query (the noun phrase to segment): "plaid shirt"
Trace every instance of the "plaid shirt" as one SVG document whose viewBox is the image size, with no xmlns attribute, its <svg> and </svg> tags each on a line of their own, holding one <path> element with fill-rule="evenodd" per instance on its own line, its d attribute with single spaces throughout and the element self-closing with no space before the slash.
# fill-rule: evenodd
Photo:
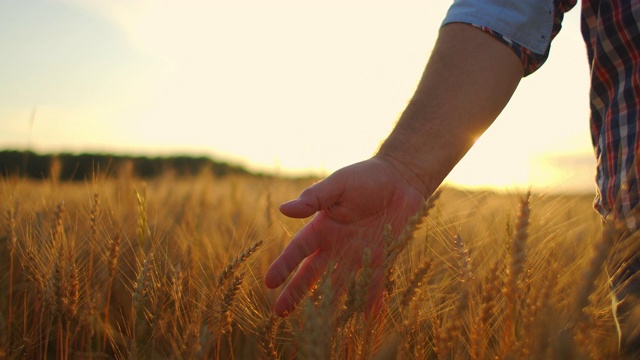
<svg viewBox="0 0 640 360">
<path fill-rule="evenodd" d="M 582 0 L 581 31 L 587 47 L 591 76 L 590 104 L 591 114 L 590 121 L 593 144 L 597 161 L 596 183 L 597 192 L 593 207 L 604 217 L 611 215 L 624 219 L 631 230 L 636 230 L 640 224 L 640 209 L 639 205 L 640 191 L 638 180 L 640 176 L 640 160 L 636 161 L 636 156 L 640 149 L 640 137 L 638 131 L 640 118 L 640 0 Z M 535 72 L 545 61 L 549 53 L 549 47 L 544 54 L 537 54 L 511 40 L 506 36 L 483 26 L 473 25 L 492 35 L 512 48 L 521 61 L 525 70 L 525 76 Z M 576 5 L 577 0 L 554 0 L 554 26 L 551 39 L 560 31 L 564 13 Z"/>
</svg>

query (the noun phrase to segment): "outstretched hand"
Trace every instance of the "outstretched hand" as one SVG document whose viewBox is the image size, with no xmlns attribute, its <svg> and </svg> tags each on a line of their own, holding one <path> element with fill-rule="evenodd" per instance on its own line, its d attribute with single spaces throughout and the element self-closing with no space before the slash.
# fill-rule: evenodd
<svg viewBox="0 0 640 360">
<path fill-rule="evenodd" d="M 277 300 L 274 311 L 281 316 L 291 312 L 324 273 L 328 264 L 335 264 L 333 283 L 336 295 L 343 291 L 351 274 L 361 267 L 363 253 L 367 248 L 371 253 L 371 265 L 373 276 L 368 302 L 369 309 L 381 300 L 383 288 L 384 239 L 383 232 L 385 224 L 391 225 L 392 234 L 395 238 L 404 227 L 408 219 L 419 211 L 425 199 L 412 175 L 394 163 L 392 159 L 374 157 L 368 160 L 342 168 L 325 179 L 304 190 L 297 199 L 281 204 L 280 210 L 284 215 L 294 218 L 305 218 L 315 214 L 314 218 L 297 233 L 280 255 L 269 267 L 265 279 L 266 287 L 275 288 L 284 283 L 291 273 L 298 269 Z"/>
</svg>

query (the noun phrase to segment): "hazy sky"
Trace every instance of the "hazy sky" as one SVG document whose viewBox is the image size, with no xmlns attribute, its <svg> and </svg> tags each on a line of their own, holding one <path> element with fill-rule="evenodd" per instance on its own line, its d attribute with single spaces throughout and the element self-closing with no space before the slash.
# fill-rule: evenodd
<svg viewBox="0 0 640 360">
<path fill-rule="evenodd" d="M 204 154 L 249 165 L 256 169 L 295 173 L 314 171 L 326 174 L 342 166 L 370 157 L 391 129 L 412 94 L 435 41 L 437 31 L 451 1 L 437 0 L 315 0 L 142 1 L 120 0 L 2 0 L 0 10 L 0 148 L 29 148 L 39 151 L 105 151 L 157 155 L 179 153 Z M 529 186 L 557 189 L 593 189 L 594 165 L 588 129 L 588 71 L 585 48 L 579 33 L 579 9 L 574 9 L 566 17 L 563 30 L 553 44 L 550 59 L 542 69 L 524 80 L 506 110 L 449 177 L 452 182 L 475 186 L 488 184 L 502 188 Z"/>
</svg>

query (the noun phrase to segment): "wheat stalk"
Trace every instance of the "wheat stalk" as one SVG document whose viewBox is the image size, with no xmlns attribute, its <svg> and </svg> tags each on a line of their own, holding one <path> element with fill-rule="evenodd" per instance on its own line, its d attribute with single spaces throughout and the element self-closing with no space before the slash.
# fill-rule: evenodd
<svg viewBox="0 0 640 360">
<path fill-rule="evenodd" d="M 173 301 L 174 311 L 176 315 L 176 320 L 174 323 L 173 330 L 174 334 L 173 335 L 175 339 L 179 337 L 178 331 L 180 330 L 178 324 L 180 318 L 177 314 L 182 314 L 183 290 L 183 273 L 180 266 L 176 266 L 176 267 L 172 269 L 171 279 L 171 283 L 170 296 Z"/>
<path fill-rule="evenodd" d="M 218 277 L 217 288 L 221 287 L 227 279 L 233 276 L 236 271 L 242 264 L 248 260 L 250 256 L 256 252 L 259 247 L 263 244 L 263 240 L 259 240 L 253 244 L 248 248 L 237 256 L 234 261 L 227 265 L 221 272 Z"/>
<path fill-rule="evenodd" d="M 7 327 L 7 336 L 8 346 L 11 346 L 11 331 L 13 312 L 13 288 L 14 266 L 14 257 L 17 246 L 16 221 L 16 211 L 12 205 L 7 211 L 6 218 L 6 225 L 8 237 L 8 241 L 7 245 L 10 259 L 9 272 L 8 314 L 6 319 Z"/>
<path fill-rule="evenodd" d="M 244 273 L 239 273 L 234 276 L 234 279 L 229 286 L 224 294 L 221 305 L 220 309 L 221 319 L 221 329 L 222 333 L 230 335 L 232 330 L 232 322 L 233 318 L 231 310 L 233 303 L 242 284 L 244 280 Z"/>
<path fill-rule="evenodd" d="M 87 279 L 89 283 L 87 287 L 88 297 L 91 297 L 91 293 L 92 288 L 90 285 L 91 280 L 93 279 L 94 265 L 94 250 L 98 243 L 98 217 L 100 206 L 100 198 L 97 192 L 94 195 L 89 215 L 90 227 L 90 248 L 89 261 L 87 273 Z"/>
<path fill-rule="evenodd" d="M 529 203 L 530 193 L 527 193 L 525 197 L 521 199 L 520 207 L 518 215 L 515 229 L 510 246 L 510 260 L 503 292 L 506 304 L 506 316 L 501 346 L 501 353 L 506 354 L 511 354 L 517 340 L 516 330 L 517 302 L 521 293 L 519 281 L 524 269 L 524 265 L 526 258 L 526 242 L 528 238 L 528 231 L 530 212 Z"/>
<path fill-rule="evenodd" d="M 335 329 L 335 313 L 332 308 L 334 300 L 334 294 L 332 289 L 331 276 L 333 272 L 330 268 L 318 285 L 318 300 L 315 304 L 310 297 L 304 302 L 302 314 L 302 328 L 299 337 L 299 343 L 300 347 L 299 352 L 301 358 L 312 359 L 327 359 L 331 357 L 332 347 L 332 333 Z"/>
<path fill-rule="evenodd" d="M 145 259 L 139 272 L 135 283 L 133 287 L 131 312 L 130 323 L 131 345 L 130 356 L 136 359 L 137 355 L 137 318 L 147 294 L 147 290 L 152 282 L 151 273 L 151 269 L 153 265 L 154 259 L 153 253 L 150 253 Z"/>
<path fill-rule="evenodd" d="M 550 266 L 549 275 L 539 292 L 538 290 L 530 293 L 524 308 L 521 330 L 519 341 L 517 345 L 520 350 L 515 353 L 519 354 L 519 358 L 529 358 L 534 354 L 537 358 L 543 355 L 535 353 L 540 349 L 544 349 L 548 346 L 547 335 L 546 333 L 539 334 L 534 331 L 538 328 L 536 322 L 538 315 L 548 305 L 551 294 L 558 281 L 559 267 L 555 264 Z"/>
<path fill-rule="evenodd" d="M 417 291 L 421 286 L 424 279 L 430 268 L 432 263 L 432 259 L 426 259 L 415 271 L 407 287 L 403 293 L 400 303 L 401 308 L 407 308 L 415 296 Z"/>
<path fill-rule="evenodd" d="M 64 201 L 60 201 L 56 207 L 53 219 L 53 225 L 51 229 L 51 234 L 52 244 L 56 245 L 57 244 L 64 240 L 64 235 L 63 217 L 65 210 L 65 205 Z"/>
<path fill-rule="evenodd" d="M 146 184 L 143 184 L 142 194 L 136 190 L 134 190 L 136 197 L 138 207 L 137 228 L 137 236 L 139 248 L 143 249 L 146 242 L 147 237 L 151 237 L 151 233 L 148 225 L 147 214 L 147 205 L 146 188 Z"/>
<path fill-rule="evenodd" d="M 487 334 L 489 323 L 494 315 L 501 287 L 499 271 L 501 266 L 501 262 L 497 261 L 490 268 L 483 282 L 481 300 L 480 313 L 471 329 L 471 336 L 470 357 L 474 360 L 484 358 L 484 351 L 486 343 L 486 335 L 484 339 L 485 341 L 481 343 L 481 337 L 485 334 Z"/>
<path fill-rule="evenodd" d="M 345 300 L 342 312 L 338 320 L 339 326 L 344 326 L 354 314 L 363 313 L 365 309 L 365 305 L 369 296 L 369 292 L 373 279 L 373 274 L 371 266 L 371 250 L 367 248 L 363 251 L 361 263 L 361 268 L 359 273 L 352 272 L 349 277 L 346 300 Z"/>
<path fill-rule="evenodd" d="M 523 272 L 526 255 L 526 242 L 528 238 L 528 228 L 530 211 L 529 204 L 529 194 L 528 194 L 521 200 L 520 211 L 518 215 L 515 232 L 511 241 L 510 254 L 510 260 L 504 294 L 510 306 L 514 306 L 517 297 L 520 291 L 518 284 L 520 276 Z"/>
<path fill-rule="evenodd" d="M 383 264 L 384 268 L 384 288 L 385 296 L 388 296 L 393 291 L 395 284 L 395 258 L 391 258 L 394 246 L 394 240 L 391 225 L 385 224 L 383 231 L 383 236 L 384 246 L 385 260 Z"/>
<path fill-rule="evenodd" d="M 443 325 L 439 335 L 440 339 L 440 348 L 438 353 L 439 357 L 443 356 L 453 348 L 455 339 L 459 336 L 463 325 L 462 321 L 468 305 L 470 288 L 469 283 L 472 278 L 470 259 L 462 238 L 459 232 L 454 238 L 454 245 L 457 251 L 457 258 L 459 273 L 459 287 L 455 304 L 453 311 L 449 313 Z"/>
<path fill-rule="evenodd" d="M 359 273 L 356 285 L 355 302 L 354 307 L 356 312 L 361 312 L 365 311 L 365 306 L 370 294 L 370 290 L 373 280 L 372 257 L 371 250 L 367 248 L 363 250 L 361 265 L 362 265 Z"/>
<path fill-rule="evenodd" d="M 276 336 L 277 328 L 281 318 L 275 314 L 271 314 L 264 319 L 258 331 L 259 335 L 261 348 L 264 359 L 269 360 L 276 360 L 279 358 L 275 348 L 276 340 Z"/>
<path fill-rule="evenodd" d="M 76 266 L 72 249 L 70 249 L 68 253 L 67 268 L 65 272 L 66 277 L 63 304 L 63 312 L 66 319 L 65 329 L 64 354 L 63 358 L 67 358 L 69 354 L 71 337 L 71 323 L 77 315 L 80 289 L 77 266 Z"/>
<path fill-rule="evenodd" d="M 107 339 L 109 335 L 109 314 L 113 283 L 117 267 L 121 238 L 120 232 L 111 239 L 111 243 L 109 249 L 109 254 L 107 258 L 107 268 L 108 272 L 107 293 L 104 311 L 104 322 L 103 320 L 104 327 L 102 343 L 102 350 L 105 351 Z"/>
<path fill-rule="evenodd" d="M 389 294 L 393 290 L 394 284 L 394 269 L 395 263 L 399 255 L 408 245 L 418 227 L 428 215 L 431 209 L 434 207 L 437 200 L 442 192 L 438 189 L 431 195 L 416 214 L 408 219 L 407 223 L 400 234 L 397 239 L 393 239 L 392 230 L 390 225 L 385 225 L 383 235 L 384 243 L 385 257 L 383 265 L 385 273 L 384 284 L 385 293 Z"/>
<path fill-rule="evenodd" d="M 154 259 L 153 253 L 150 253 L 148 257 L 144 261 L 134 286 L 134 291 L 132 295 L 132 304 L 134 312 L 134 315 L 138 309 L 139 310 L 144 300 L 147 293 L 147 289 L 151 283 L 150 272 Z"/>
<path fill-rule="evenodd" d="M 406 225 L 398 237 L 387 250 L 386 258 L 389 263 L 393 263 L 401 252 L 405 249 L 409 242 L 413 237 L 413 235 L 417 228 L 428 215 L 430 210 L 434 207 L 437 200 L 440 197 L 441 191 L 437 189 L 427 200 L 416 214 L 409 218 Z"/>
</svg>

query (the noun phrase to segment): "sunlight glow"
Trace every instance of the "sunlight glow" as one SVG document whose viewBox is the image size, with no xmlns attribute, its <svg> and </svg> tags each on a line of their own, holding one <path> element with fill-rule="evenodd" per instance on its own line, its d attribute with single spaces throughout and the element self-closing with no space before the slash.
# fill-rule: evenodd
<svg viewBox="0 0 640 360">
<path fill-rule="evenodd" d="M 0 44 L 9 56 L 0 60 L 0 100 L 0 146 L 55 151 L 115 151 L 120 153 L 209 155 L 245 164 L 253 169 L 299 175 L 308 172 L 325 175 L 341 167 L 371 156 L 388 133 L 411 97 L 435 41 L 440 23 L 451 1 L 258 1 L 139 1 L 59 0 L 21 4 L 0 4 L 0 21 L 5 27 Z M 539 72 L 524 80 L 504 112 L 448 178 L 451 183 L 473 186 L 508 187 L 553 186 L 584 189 L 592 181 L 590 155 L 587 115 L 588 70 L 579 31 L 578 10 L 567 14 L 562 31 L 553 44 L 550 60 Z M 577 160 L 573 176 L 562 175 L 554 164 L 561 158 Z M 28 117 L 34 107 L 39 110 L 32 128 Z M 65 20 L 63 27 L 51 16 Z"/>
</svg>

